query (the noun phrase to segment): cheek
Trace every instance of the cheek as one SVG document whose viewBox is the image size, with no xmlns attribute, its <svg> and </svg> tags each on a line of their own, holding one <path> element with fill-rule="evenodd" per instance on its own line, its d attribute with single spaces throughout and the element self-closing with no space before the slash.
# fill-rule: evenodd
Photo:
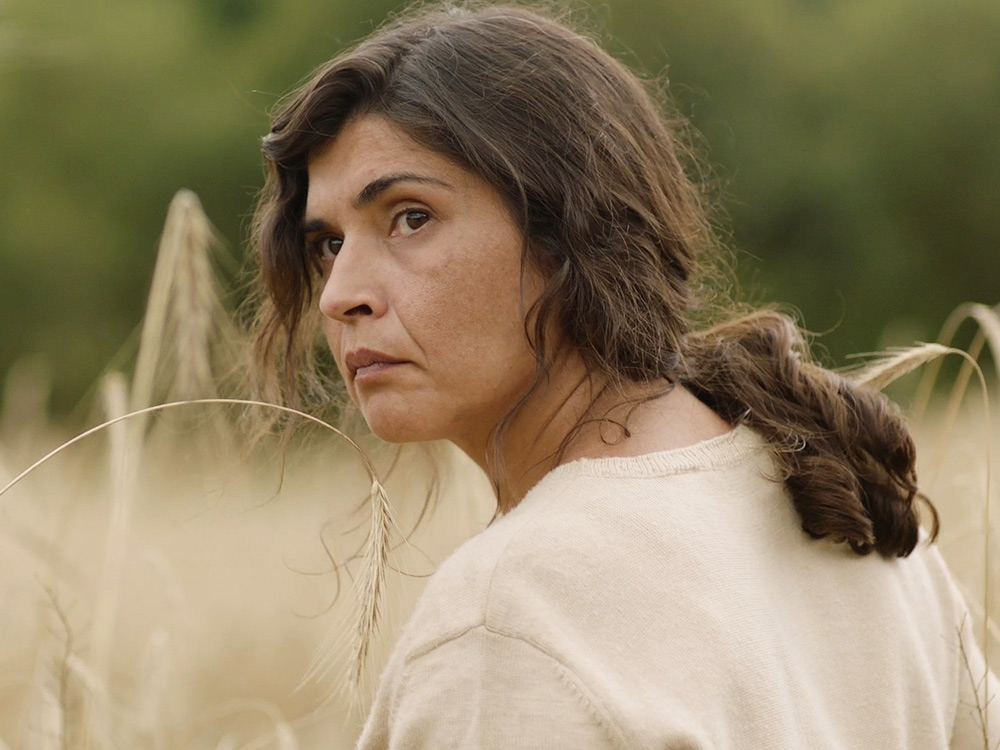
<svg viewBox="0 0 1000 750">
<path fill-rule="evenodd" d="M 456 358 L 467 368 L 471 363 L 527 350 L 527 346 L 521 316 L 520 288 L 516 273 L 501 273 L 484 265 L 470 264 L 463 273 L 456 273 L 453 268 L 446 270 L 442 277 L 418 290 L 413 290 L 414 314 L 409 317 L 414 326 L 413 333 L 427 347 Z"/>
<path fill-rule="evenodd" d="M 481 232 L 470 232 L 460 237 L 456 244 L 461 250 L 446 263 L 435 268 L 426 285 L 417 293 L 423 297 L 421 303 L 442 328 L 461 328 L 467 332 L 477 330 L 486 338 L 501 331 L 506 339 L 512 330 L 523 332 L 521 317 L 520 252 L 516 237 L 484 237 Z"/>
</svg>

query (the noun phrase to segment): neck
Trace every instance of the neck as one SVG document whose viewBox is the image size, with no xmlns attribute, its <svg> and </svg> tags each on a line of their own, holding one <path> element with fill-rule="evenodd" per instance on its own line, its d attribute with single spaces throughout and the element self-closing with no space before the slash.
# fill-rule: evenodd
<svg viewBox="0 0 1000 750">
<path fill-rule="evenodd" d="M 555 362 L 504 430 L 499 445 L 493 448 L 488 435 L 482 435 L 475 445 L 459 445 L 498 485 L 498 508 L 502 514 L 513 508 L 538 481 L 556 466 L 576 459 L 636 455 L 685 446 L 728 431 L 730 427 L 682 386 L 672 386 L 663 380 L 650 383 L 628 383 L 616 388 L 589 375 L 583 362 L 575 357 Z"/>
</svg>

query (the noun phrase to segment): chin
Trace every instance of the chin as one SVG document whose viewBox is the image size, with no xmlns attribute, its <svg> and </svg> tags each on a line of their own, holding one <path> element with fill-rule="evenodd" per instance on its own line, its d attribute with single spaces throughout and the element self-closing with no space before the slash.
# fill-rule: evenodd
<svg viewBox="0 0 1000 750">
<path fill-rule="evenodd" d="M 422 419 L 419 414 L 407 409 L 403 414 L 396 410 L 374 409 L 360 409 L 369 428 L 374 435 L 385 442 L 396 443 L 403 443 L 420 442 L 440 439 L 445 436 L 436 434 L 432 420 Z"/>
<path fill-rule="evenodd" d="M 391 427 L 387 429 L 378 429 L 369 424 L 369 428 L 374 435 L 384 442 L 397 444 L 421 442 L 433 439 L 426 437 L 416 431 L 403 429 L 395 429 Z"/>
</svg>

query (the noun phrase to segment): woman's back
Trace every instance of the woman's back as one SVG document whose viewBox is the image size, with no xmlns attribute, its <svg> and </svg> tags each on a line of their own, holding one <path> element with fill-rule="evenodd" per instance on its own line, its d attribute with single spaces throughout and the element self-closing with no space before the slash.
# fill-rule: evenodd
<svg viewBox="0 0 1000 750">
<path fill-rule="evenodd" d="M 936 549 L 921 543 L 908 558 L 861 557 L 832 542 L 814 540 L 804 533 L 761 438 L 740 426 L 727 435 L 688 448 L 636 457 L 576 461 L 553 470 L 514 510 L 462 547 L 432 579 L 387 669 L 360 747 L 915 748 L 948 748 L 957 714 L 960 725 L 952 747 L 982 747 L 983 738 L 971 691 L 959 699 L 961 681 L 985 674 L 965 611 Z"/>
</svg>

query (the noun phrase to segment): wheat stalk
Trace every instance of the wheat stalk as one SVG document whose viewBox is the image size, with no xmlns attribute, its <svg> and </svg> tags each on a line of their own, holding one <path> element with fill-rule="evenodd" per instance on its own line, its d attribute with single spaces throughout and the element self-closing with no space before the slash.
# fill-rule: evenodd
<svg viewBox="0 0 1000 750">
<path fill-rule="evenodd" d="M 58 698 L 48 687 L 41 687 L 40 702 L 35 720 L 37 726 L 36 731 L 32 733 L 31 750 L 65 750 L 64 737 L 62 733 L 64 725 L 64 714 Z"/>
<path fill-rule="evenodd" d="M 384 488 L 377 478 L 373 478 L 370 493 L 373 505 L 368 551 L 360 581 L 362 610 L 356 635 L 357 647 L 353 650 L 349 675 L 354 685 L 361 685 L 371 639 L 377 630 L 380 613 L 380 605 L 385 584 L 385 570 L 388 559 L 391 516 L 389 501 Z"/>
<path fill-rule="evenodd" d="M 989 696 L 985 695 L 986 701 L 980 699 L 980 686 L 988 689 L 989 681 L 989 671 L 987 666 L 986 672 L 981 681 L 973 675 L 971 665 L 965 645 L 963 634 L 965 623 L 965 615 L 957 628 L 958 642 L 961 658 L 964 665 L 966 674 L 972 687 L 975 702 L 973 707 L 976 713 L 981 728 L 984 750 L 989 750 L 988 717 L 986 706 L 989 700 Z"/>
<path fill-rule="evenodd" d="M 943 420 L 939 428 L 940 442 L 946 444 L 951 438 L 961 405 L 973 372 L 978 368 L 977 361 L 985 342 L 989 341 L 998 375 L 1000 380 L 1000 315 L 994 310 L 982 304 L 966 303 L 955 309 L 943 325 L 938 341 L 948 346 L 954 338 L 960 325 L 967 319 L 973 319 L 978 325 L 977 333 L 968 352 L 963 354 L 964 362 L 951 389 Z M 923 377 L 916 393 L 912 412 L 914 420 L 920 420 L 926 409 L 942 363 L 938 361 L 930 364 Z M 944 457 L 943 451 L 934 466 L 929 469 L 931 488 L 941 473 Z M 986 382 L 980 370 L 977 374 L 982 385 Z"/>
<path fill-rule="evenodd" d="M 134 436 L 129 434 L 125 421 L 119 421 L 110 427 L 110 472 L 112 480 L 111 514 L 104 546 L 104 555 L 93 623 L 91 667 L 99 679 L 108 680 L 118 611 L 120 587 L 125 568 L 129 530 L 132 514 L 133 489 L 136 467 L 131 459 L 128 441 Z M 101 391 L 105 414 L 113 419 L 127 412 L 128 395 L 125 378 L 121 374 L 112 373 L 104 378 Z M 100 736 L 107 736 L 110 730 L 110 717 L 103 711 L 98 711 L 86 718 Z M 106 703 L 100 702 L 99 707 L 106 707 Z"/>
<path fill-rule="evenodd" d="M 369 647 L 380 625 L 381 605 L 384 592 L 384 575 L 389 546 L 390 530 L 396 526 L 386 492 L 379 479 L 373 462 L 360 445 L 340 430 L 319 418 L 293 408 L 250 399 L 222 398 L 201 398 L 154 405 L 112 418 L 72 438 L 33 463 L 0 489 L 0 498 L 26 477 L 53 458 L 82 440 L 130 419 L 147 419 L 150 414 L 190 405 L 223 404 L 247 406 L 274 410 L 295 416 L 329 430 L 347 442 L 358 453 L 371 480 L 371 493 L 372 531 L 362 567 L 362 574 L 356 583 L 360 613 L 350 646 L 348 684 L 355 696 L 360 692 L 361 680 L 369 653 Z M 334 636 L 318 649 L 305 679 L 329 673 L 340 636 Z"/>
<path fill-rule="evenodd" d="M 61 646 L 56 655 L 47 650 L 44 643 L 39 647 L 36 662 L 36 684 L 39 691 L 35 720 L 38 730 L 33 739 L 37 741 L 39 748 L 50 747 L 65 750 L 69 745 L 70 669 L 69 662 L 74 656 L 74 634 L 67 615 L 53 590 L 46 587 L 50 625 L 58 624 L 58 628 L 51 628 L 48 640 L 53 641 L 58 640 Z"/>
<path fill-rule="evenodd" d="M 896 350 L 891 350 L 889 354 L 878 359 L 849 374 L 850 379 L 859 385 L 877 390 L 881 390 L 897 379 L 925 364 L 937 360 L 944 355 L 957 351 L 937 343 L 921 343 L 914 346 Z"/>
<path fill-rule="evenodd" d="M 323 712 L 318 710 L 292 720 L 276 723 L 273 733 L 280 748 L 282 742 L 290 749 L 298 746 L 294 728 L 300 728 L 315 724 L 326 716 Z M 244 745 L 240 750 L 263 750 L 272 746 L 272 739 L 271 734 L 264 734 Z"/>
<path fill-rule="evenodd" d="M 160 717 L 160 708 L 166 694 L 170 676 L 171 654 L 168 632 L 162 627 L 154 630 L 148 640 L 141 661 L 139 673 L 144 681 L 139 687 L 137 706 L 140 724 L 144 726 L 148 733 L 153 739 L 156 748 L 164 748 L 163 733 L 155 731 Z"/>
<path fill-rule="evenodd" d="M 991 480 L 992 444 L 992 423 L 989 393 L 984 373 L 976 360 L 968 353 L 959 349 L 951 349 L 953 353 L 960 355 L 975 373 L 979 382 L 983 399 L 983 415 L 986 428 L 985 450 L 986 464 L 985 471 L 984 536 L 983 563 L 984 567 L 983 584 L 983 632 L 981 640 L 986 674 L 990 673 L 990 655 L 988 645 L 990 629 L 990 618 L 988 609 L 990 598 L 990 529 L 992 484 Z M 989 737 L 989 712 L 985 712 L 983 730 L 985 736 Z M 987 703 L 991 700 L 991 696 L 987 695 L 985 697 Z M 988 680 L 986 684 L 988 690 Z"/>
<path fill-rule="evenodd" d="M 158 249 L 154 273 L 141 332 L 139 351 L 130 393 L 122 376 L 114 373 L 106 378 L 102 388 L 107 416 L 112 419 L 131 411 L 139 416 L 127 424 L 119 422 L 110 430 L 113 488 L 112 507 L 98 599 L 95 610 L 92 664 L 99 678 L 109 676 L 121 585 L 125 565 L 135 492 L 142 460 L 148 416 L 141 411 L 154 403 L 158 390 L 175 390 L 187 397 L 216 394 L 211 362 L 212 332 L 230 321 L 222 306 L 209 254 L 215 234 L 195 194 L 183 189 L 171 201 Z"/>
<path fill-rule="evenodd" d="M 130 406 L 133 411 L 142 409 L 154 403 L 157 384 L 164 382 L 163 366 L 170 361 L 175 389 L 181 399 L 215 394 L 215 380 L 212 373 L 211 352 L 214 330 L 229 320 L 220 302 L 221 296 L 211 264 L 210 250 L 215 240 L 215 233 L 195 193 L 181 189 L 171 201 L 160 242 L 140 338 L 140 346 L 132 386 Z M 146 420 L 138 419 L 132 428 L 140 431 Z M 173 343 L 172 350 L 164 350 L 166 341 Z"/>
<path fill-rule="evenodd" d="M 989 670 L 989 655 L 988 642 L 991 621 L 988 610 L 990 587 L 990 548 L 992 432 L 989 393 L 984 373 L 976 360 L 976 356 L 970 352 L 936 343 L 918 345 L 895 352 L 864 367 L 851 375 L 853 381 L 866 387 L 881 389 L 899 377 L 927 363 L 938 362 L 944 354 L 957 354 L 964 360 L 963 368 L 976 375 L 980 384 L 983 398 L 983 411 L 986 428 L 985 453 L 986 457 L 985 506 L 983 620 L 983 632 L 982 641 L 987 674 Z M 994 347 L 994 355 L 1000 374 L 1000 362 L 997 357 L 1000 353 L 1000 318 L 990 309 L 981 305 L 969 305 L 962 308 L 963 317 L 975 317 Z M 958 324 L 946 325 L 949 338 L 953 336 Z M 988 732 L 988 713 L 983 713 L 985 723 L 983 732 Z M 949 409 L 949 419 L 953 421 L 956 407 Z"/>
<path fill-rule="evenodd" d="M 1000 379 L 1000 315 L 997 310 L 978 303 L 966 303 L 956 308 L 945 321 L 938 336 L 937 342 L 946 346 L 950 346 L 961 324 L 970 318 L 979 325 L 976 334 L 967 352 L 976 362 L 987 339 L 990 344 L 997 373 Z M 925 412 L 940 370 L 940 361 L 928 367 L 915 394 L 912 412 L 916 418 L 920 418 Z M 953 404 L 960 402 L 972 373 L 972 367 L 964 363 L 952 391 L 948 412 L 951 413 Z"/>
<path fill-rule="evenodd" d="M 986 623 L 986 631 L 994 644 L 1000 644 L 1000 624 L 984 610 L 981 604 L 973 598 L 970 591 L 960 580 L 956 579 L 954 582 L 956 587 L 959 591 L 966 602 L 974 621 L 981 620 Z M 985 642 L 983 645 L 984 649 L 988 646 Z"/>
<path fill-rule="evenodd" d="M 982 608 L 984 657 L 987 673 L 989 672 L 990 652 L 988 641 L 992 622 L 989 612 L 990 592 L 990 545 L 991 499 L 992 421 L 990 417 L 989 398 L 984 374 L 978 364 L 978 359 L 985 342 L 989 341 L 995 366 L 1000 380 L 1000 314 L 984 305 L 969 303 L 957 307 L 945 322 L 939 335 L 939 341 L 950 345 L 960 325 L 971 317 L 979 326 L 968 353 L 962 355 L 965 360 L 950 394 L 940 438 L 942 445 L 949 442 L 971 375 L 975 370 L 983 392 L 984 417 L 987 427 L 986 452 L 986 482 L 984 516 L 983 585 L 983 603 Z M 940 371 L 940 362 L 935 362 L 926 371 L 916 394 L 914 410 L 919 417 L 926 410 L 934 384 Z M 945 453 L 941 450 L 936 464 L 931 471 L 931 485 L 940 475 Z M 983 732 L 988 735 L 989 712 L 985 713 Z"/>
<path fill-rule="evenodd" d="M 175 334 L 171 339 L 175 345 L 176 371 L 173 384 L 178 399 L 215 395 L 215 380 L 213 376 L 210 356 L 213 330 L 218 320 L 227 320 L 219 302 L 221 295 L 216 286 L 208 251 L 214 241 L 214 232 L 194 193 L 182 190 L 174 198 L 170 209 L 179 213 L 176 223 L 178 233 L 176 259 L 177 263 L 173 302 L 174 317 L 178 320 Z M 173 224 L 168 213 L 168 228 Z M 165 231 L 164 244 L 168 240 Z"/>
<path fill-rule="evenodd" d="M 278 707 L 267 701 L 258 699 L 240 699 L 225 702 L 216 706 L 202 717 L 203 725 L 209 725 L 230 717 L 255 713 L 265 715 L 273 724 L 272 729 L 242 745 L 237 745 L 237 739 L 231 734 L 225 735 L 216 747 L 223 746 L 241 750 L 258 750 L 277 744 L 278 750 L 298 750 L 299 744 L 293 727 L 293 722 L 286 720 Z M 300 724 L 307 723 L 300 719 L 294 722 Z"/>
</svg>

